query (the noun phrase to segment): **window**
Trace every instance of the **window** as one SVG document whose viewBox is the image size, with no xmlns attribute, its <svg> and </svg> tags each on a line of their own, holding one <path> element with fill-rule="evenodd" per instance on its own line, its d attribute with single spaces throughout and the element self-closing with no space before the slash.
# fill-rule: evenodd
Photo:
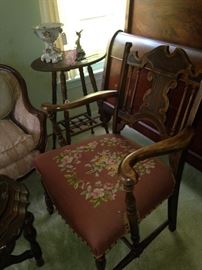
<svg viewBox="0 0 202 270">
<path fill-rule="evenodd" d="M 64 24 L 63 30 L 66 34 L 67 40 L 67 45 L 63 48 L 66 50 L 75 48 L 76 35 L 76 31 L 83 30 L 81 36 L 81 43 L 82 47 L 88 56 L 89 55 L 98 52 L 105 51 L 109 40 L 112 36 L 115 31 L 120 29 L 124 29 L 125 19 L 125 0 L 84 0 L 86 1 L 78 0 L 69 1 L 65 0 L 57 0 L 58 4 L 58 9 L 60 21 Z"/>
<path fill-rule="evenodd" d="M 59 38 L 56 45 L 65 50 L 70 50 L 76 48 L 75 42 L 77 38 L 76 32 L 82 31 L 81 36 L 81 45 L 87 56 L 89 56 L 98 52 L 106 52 L 106 48 L 110 39 L 115 32 L 120 29 L 124 29 L 125 21 L 125 13 L 127 1 L 125 0 L 76 0 L 39 0 L 39 4 L 42 22 L 55 22 L 59 21 L 64 24 L 63 31 L 66 34 L 67 44 L 63 46 Z M 78 76 L 76 69 L 68 72 L 68 78 L 72 79 Z M 103 68 L 103 63 L 100 62 L 93 67 L 95 72 Z"/>
</svg>

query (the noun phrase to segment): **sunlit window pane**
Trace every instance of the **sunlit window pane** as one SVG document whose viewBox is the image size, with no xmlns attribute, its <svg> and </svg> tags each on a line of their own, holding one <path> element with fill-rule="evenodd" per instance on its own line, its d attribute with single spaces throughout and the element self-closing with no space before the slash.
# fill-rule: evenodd
<svg viewBox="0 0 202 270">
<path fill-rule="evenodd" d="M 58 0 L 58 5 L 60 20 L 64 25 L 63 29 L 66 34 L 68 43 L 65 47 L 65 49 L 71 49 L 75 48 L 76 35 L 76 31 L 82 30 L 81 40 L 81 44 L 87 55 L 92 54 L 99 51 L 105 51 L 109 40 L 115 31 L 119 29 L 124 29 L 125 17 L 125 0 L 84 0 L 86 1 L 78 0 L 72 0 L 74 1 L 66 0 Z"/>
</svg>

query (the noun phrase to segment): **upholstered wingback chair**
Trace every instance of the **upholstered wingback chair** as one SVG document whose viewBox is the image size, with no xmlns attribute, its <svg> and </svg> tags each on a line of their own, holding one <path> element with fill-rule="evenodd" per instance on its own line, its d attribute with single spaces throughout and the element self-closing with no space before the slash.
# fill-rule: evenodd
<svg viewBox="0 0 202 270">
<path fill-rule="evenodd" d="M 33 169 L 33 160 L 39 153 L 44 151 L 46 139 L 46 127 L 45 123 L 46 119 L 44 113 L 36 109 L 31 105 L 28 97 L 26 83 L 20 74 L 14 69 L 8 66 L 0 64 L 0 174 L 6 175 L 14 179 L 18 179 L 24 176 Z"/>
</svg>

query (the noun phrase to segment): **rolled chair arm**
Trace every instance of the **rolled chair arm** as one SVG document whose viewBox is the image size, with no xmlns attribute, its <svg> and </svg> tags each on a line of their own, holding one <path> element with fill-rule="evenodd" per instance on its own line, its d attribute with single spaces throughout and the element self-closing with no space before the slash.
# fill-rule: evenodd
<svg viewBox="0 0 202 270">
<path fill-rule="evenodd" d="M 136 172 L 134 168 L 134 165 L 138 162 L 145 159 L 158 156 L 164 155 L 169 153 L 174 152 L 180 151 L 186 149 L 186 148 L 190 142 L 193 136 L 194 131 L 190 128 L 187 128 L 176 135 L 170 138 L 162 140 L 162 141 L 143 147 L 131 153 L 124 158 L 120 164 L 119 168 L 119 172 L 124 178 L 133 180 L 135 184 L 136 183 L 138 182 L 138 177 Z"/>
<path fill-rule="evenodd" d="M 43 103 L 42 105 L 42 109 L 47 112 L 55 112 L 64 111 L 79 107 L 93 102 L 98 101 L 102 99 L 108 98 L 108 97 L 117 95 L 117 90 L 106 90 L 102 91 L 97 91 L 99 92 L 89 94 L 81 98 L 75 100 L 71 102 L 67 100 L 64 104 L 59 104 Z"/>
</svg>

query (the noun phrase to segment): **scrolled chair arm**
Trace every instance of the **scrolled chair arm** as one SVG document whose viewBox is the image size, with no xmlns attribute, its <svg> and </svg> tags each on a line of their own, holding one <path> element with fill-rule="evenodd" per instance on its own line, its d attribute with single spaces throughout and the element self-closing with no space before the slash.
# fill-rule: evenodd
<svg viewBox="0 0 202 270">
<path fill-rule="evenodd" d="M 103 91 L 97 91 L 99 92 L 89 94 L 83 97 L 70 102 L 71 101 L 64 101 L 66 102 L 62 104 L 58 104 L 44 103 L 41 105 L 42 109 L 47 112 L 55 112 L 64 111 L 75 108 L 103 99 L 113 96 L 116 96 L 117 94 L 117 90 L 105 90 Z"/>
<path fill-rule="evenodd" d="M 169 153 L 176 152 L 186 149 L 186 148 L 189 144 L 192 138 L 194 133 L 192 129 L 191 128 L 187 128 L 180 132 L 176 135 L 167 139 L 160 141 L 151 145 L 145 146 L 127 155 L 122 161 L 119 166 L 119 174 L 122 175 L 125 180 L 127 186 L 127 181 L 131 182 L 132 179 L 134 185 L 138 182 L 138 176 L 134 168 L 134 165 L 138 162 L 145 159 L 158 156 L 164 155 Z"/>
</svg>

